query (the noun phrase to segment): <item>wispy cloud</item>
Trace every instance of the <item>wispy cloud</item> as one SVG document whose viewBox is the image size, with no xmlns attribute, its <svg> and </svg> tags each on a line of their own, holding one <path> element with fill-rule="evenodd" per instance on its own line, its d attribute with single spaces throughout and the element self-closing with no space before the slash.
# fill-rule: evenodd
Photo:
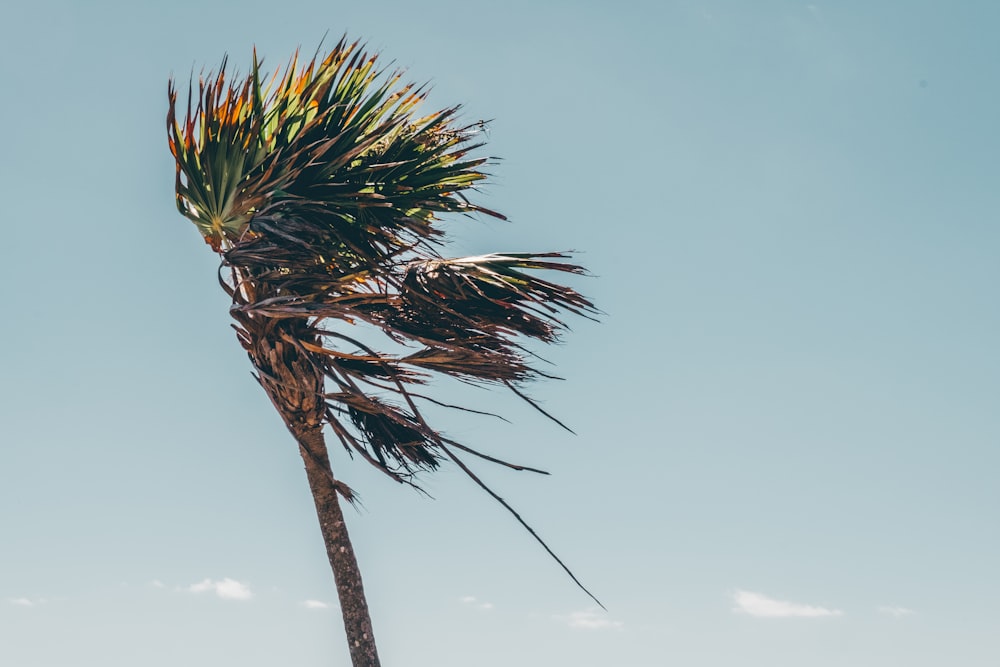
<svg viewBox="0 0 1000 667">
<path fill-rule="evenodd" d="M 45 600 L 40 598 L 35 600 L 29 598 L 23 597 L 16 597 L 14 598 L 8 598 L 8 602 L 13 605 L 18 606 L 31 607 L 36 606 L 44 602 Z"/>
<path fill-rule="evenodd" d="M 734 603 L 733 612 L 744 613 L 751 616 L 763 618 L 812 618 L 836 616 L 840 616 L 843 612 L 839 610 L 774 599 L 758 593 L 740 590 L 735 592 L 733 596 Z"/>
<path fill-rule="evenodd" d="M 877 609 L 880 613 L 895 617 L 901 617 L 915 614 L 914 610 L 900 606 L 879 606 Z"/>
<path fill-rule="evenodd" d="M 162 581 L 158 579 L 155 579 L 149 582 L 149 586 L 153 587 L 154 588 L 159 588 L 161 589 L 166 587 L 166 586 Z"/>
<path fill-rule="evenodd" d="M 460 599 L 462 603 L 476 608 L 482 611 L 488 611 L 493 609 L 494 607 L 493 603 L 478 600 L 473 596 L 465 596 Z"/>
<path fill-rule="evenodd" d="M 214 592 L 219 598 L 233 600 L 248 600 L 252 598 L 253 594 L 248 586 L 243 583 L 230 578 L 226 578 L 217 581 L 205 578 L 207 579 L 190 586 L 185 590 L 198 594 L 208 592 Z"/>
<path fill-rule="evenodd" d="M 574 629 L 585 630 L 601 630 L 620 629 L 624 627 L 624 622 L 611 619 L 605 612 L 600 612 L 595 609 L 588 609 L 574 612 L 567 615 L 557 615 L 552 618 L 565 624 Z"/>
<path fill-rule="evenodd" d="M 308 609 L 326 609 L 330 607 L 329 603 L 317 600 L 309 599 L 302 602 L 302 606 Z"/>
</svg>

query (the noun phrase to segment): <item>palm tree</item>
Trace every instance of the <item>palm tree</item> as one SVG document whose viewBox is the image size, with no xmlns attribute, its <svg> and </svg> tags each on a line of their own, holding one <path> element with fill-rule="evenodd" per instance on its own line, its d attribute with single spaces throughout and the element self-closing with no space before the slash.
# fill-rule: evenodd
<svg viewBox="0 0 1000 667">
<path fill-rule="evenodd" d="M 593 316 L 594 305 L 575 291 L 528 273 L 535 270 L 583 273 L 561 253 L 510 253 L 452 259 L 441 258 L 439 216 L 449 213 L 501 215 L 469 201 L 465 194 L 484 178 L 484 158 L 470 157 L 482 124 L 459 125 L 456 107 L 419 116 L 424 90 L 400 83 L 400 73 L 381 70 L 361 45 L 341 40 L 328 53 L 301 64 L 297 53 L 286 67 L 264 80 L 256 51 L 248 77 L 232 80 L 225 64 L 189 85 L 186 111 L 179 107 L 175 82 L 169 82 L 168 140 L 176 165 L 176 204 L 221 258 L 220 283 L 231 298 L 237 336 L 254 366 L 255 376 L 299 445 L 337 587 L 354 666 L 379 664 L 362 582 L 337 496 L 352 502 L 355 493 L 333 475 L 324 436 L 326 425 L 351 456 L 358 455 L 396 481 L 416 485 L 416 474 L 450 460 L 509 510 L 530 531 L 530 527 L 470 470 L 461 455 L 473 455 L 518 470 L 534 470 L 486 455 L 449 438 L 428 424 L 419 406 L 440 403 L 419 391 L 435 373 L 469 382 L 504 385 L 531 403 L 518 386 L 544 374 L 532 366 L 522 338 L 553 342 L 563 327 L 559 312 Z M 365 327 L 386 334 L 389 351 L 377 350 L 336 324 Z"/>
</svg>

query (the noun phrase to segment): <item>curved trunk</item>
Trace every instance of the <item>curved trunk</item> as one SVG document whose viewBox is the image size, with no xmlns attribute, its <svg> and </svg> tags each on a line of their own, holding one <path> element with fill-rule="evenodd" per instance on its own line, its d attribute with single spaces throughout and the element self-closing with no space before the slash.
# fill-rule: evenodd
<svg viewBox="0 0 1000 667">
<path fill-rule="evenodd" d="M 371 622 L 360 573 L 339 502 L 337 487 L 332 472 L 321 426 L 309 426 L 295 433 L 305 465 L 306 473 L 315 504 L 320 525 L 336 584 L 353 667 L 380 667 Z"/>
</svg>

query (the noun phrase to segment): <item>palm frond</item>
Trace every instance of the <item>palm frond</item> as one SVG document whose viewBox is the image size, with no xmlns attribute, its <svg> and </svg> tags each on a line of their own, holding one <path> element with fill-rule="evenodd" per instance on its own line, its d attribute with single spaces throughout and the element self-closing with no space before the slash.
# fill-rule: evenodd
<svg viewBox="0 0 1000 667">
<path fill-rule="evenodd" d="M 421 118 L 416 112 L 426 93 L 410 84 L 400 84 L 400 73 L 388 75 L 375 67 L 375 57 L 342 39 L 321 61 L 316 57 L 300 67 L 298 56 L 268 80 L 261 80 L 260 63 L 255 52 L 250 76 L 233 84 L 224 61 L 219 71 L 199 77 L 197 96 L 189 86 L 187 111 L 182 121 L 174 82 L 170 82 L 167 124 L 169 145 L 176 162 L 178 208 L 218 251 L 264 233 L 267 219 L 281 227 L 296 219 L 308 219 L 309 242 L 324 242 L 325 252 L 338 255 L 360 252 L 359 261 L 381 259 L 378 250 L 388 251 L 432 238 L 439 233 L 432 226 L 435 212 L 491 212 L 469 203 L 460 193 L 486 177 L 478 169 L 485 159 L 466 159 L 475 129 L 453 126 L 457 107 Z"/>
<path fill-rule="evenodd" d="M 223 260 L 220 281 L 231 298 L 237 336 L 255 367 L 256 377 L 291 430 L 328 424 L 344 447 L 398 481 L 415 484 L 415 476 L 451 459 L 479 485 L 483 484 L 455 454 L 456 449 L 517 470 L 541 471 L 504 461 L 447 438 L 427 423 L 419 406 L 424 401 L 441 404 L 415 391 L 437 373 L 469 382 L 502 384 L 540 410 L 517 386 L 546 374 L 536 368 L 526 340 L 553 343 L 564 328 L 563 313 L 592 318 L 598 313 L 591 302 L 573 289 L 538 277 L 535 272 L 585 274 L 565 253 L 508 253 L 448 259 L 438 254 L 441 215 L 478 213 L 502 219 L 503 215 L 471 202 L 466 194 L 486 178 L 486 158 L 474 156 L 483 123 L 460 124 L 458 106 L 422 115 L 425 89 L 402 82 L 400 73 L 384 71 L 359 43 L 341 39 L 326 55 L 301 63 L 297 53 L 284 69 L 265 77 L 255 51 L 249 74 L 242 79 L 223 66 L 190 82 L 186 110 L 180 107 L 175 83 L 168 84 L 168 142 L 176 163 L 176 204 Z M 379 351 L 337 330 L 337 323 L 366 324 L 388 337 L 392 351 Z"/>
<path fill-rule="evenodd" d="M 379 68 L 359 44 L 342 39 L 325 55 L 301 64 L 297 53 L 283 70 L 265 78 L 255 52 L 249 77 L 230 77 L 226 60 L 218 72 L 199 77 L 197 95 L 190 86 L 186 113 L 181 120 L 174 83 L 169 86 L 168 139 L 177 167 L 177 200 L 180 211 L 192 220 L 231 271 L 230 291 L 241 340 L 258 369 L 258 377 L 284 415 L 314 421 L 340 415 L 355 439 L 381 468 L 402 476 L 436 464 L 441 436 L 424 424 L 412 401 L 411 387 L 426 382 L 426 373 L 439 373 L 474 382 L 518 383 L 545 375 L 531 365 L 522 337 L 553 343 L 564 326 L 561 311 L 589 317 L 597 313 L 590 302 L 573 290 L 532 275 L 534 271 L 584 273 L 562 253 L 508 253 L 442 260 L 430 245 L 442 234 L 437 225 L 439 214 L 479 212 L 503 217 L 470 202 L 462 193 L 484 179 L 483 158 L 471 157 L 480 124 L 458 125 L 457 107 L 419 116 L 424 91 Z M 419 347 L 407 353 L 351 352 L 322 325 L 324 321 L 369 322 L 396 342 Z M 400 397 L 403 408 L 367 395 L 375 389 Z M 299 387 L 283 364 L 306 374 Z M 325 396 L 320 406 L 302 399 L 309 392 Z M 323 382 L 333 382 L 340 390 L 324 395 Z"/>
</svg>

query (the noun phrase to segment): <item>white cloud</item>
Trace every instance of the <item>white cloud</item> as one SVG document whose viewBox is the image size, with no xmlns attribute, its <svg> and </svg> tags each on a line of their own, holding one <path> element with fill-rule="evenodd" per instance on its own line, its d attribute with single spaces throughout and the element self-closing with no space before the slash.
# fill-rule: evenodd
<svg viewBox="0 0 1000 667">
<path fill-rule="evenodd" d="M 18 606 L 24 606 L 29 607 L 34 606 L 41 601 L 34 601 L 28 598 L 20 597 L 16 598 L 8 598 L 9 603 Z"/>
<path fill-rule="evenodd" d="M 554 616 L 555 619 L 568 625 L 570 628 L 582 630 L 596 630 L 619 629 L 623 628 L 624 622 L 610 619 L 606 613 L 600 612 L 595 609 L 589 609 L 581 611 L 573 612 L 566 616 Z"/>
<path fill-rule="evenodd" d="M 317 600 L 309 599 L 302 602 L 303 606 L 309 609 L 325 609 L 329 608 L 330 604 Z"/>
<path fill-rule="evenodd" d="M 733 597 L 735 605 L 732 611 L 762 618 L 789 618 L 793 617 L 810 618 L 840 616 L 843 612 L 838 610 L 773 599 L 761 594 L 747 591 L 736 591 Z"/>
<path fill-rule="evenodd" d="M 901 617 L 915 614 L 913 610 L 905 607 L 897 606 L 881 606 L 876 609 L 881 613 L 895 617 Z"/>
<path fill-rule="evenodd" d="M 155 579 L 151 581 L 150 580 L 149 585 L 154 588 L 164 588 L 166 587 L 164 583 L 158 579 Z"/>
<path fill-rule="evenodd" d="M 230 578 L 226 578 L 218 581 L 214 581 L 208 578 L 187 588 L 189 592 L 196 593 L 213 592 L 219 597 L 223 599 L 238 600 L 249 600 L 253 595 L 249 587 L 245 584 Z"/>
<path fill-rule="evenodd" d="M 472 606 L 482 611 L 488 611 L 493 609 L 494 607 L 493 603 L 489 602 L 483 602 L 479 601 L 473 596 L 465 596 L 460 598 L 461 602 L 467 605 Z"/>
</svg>

